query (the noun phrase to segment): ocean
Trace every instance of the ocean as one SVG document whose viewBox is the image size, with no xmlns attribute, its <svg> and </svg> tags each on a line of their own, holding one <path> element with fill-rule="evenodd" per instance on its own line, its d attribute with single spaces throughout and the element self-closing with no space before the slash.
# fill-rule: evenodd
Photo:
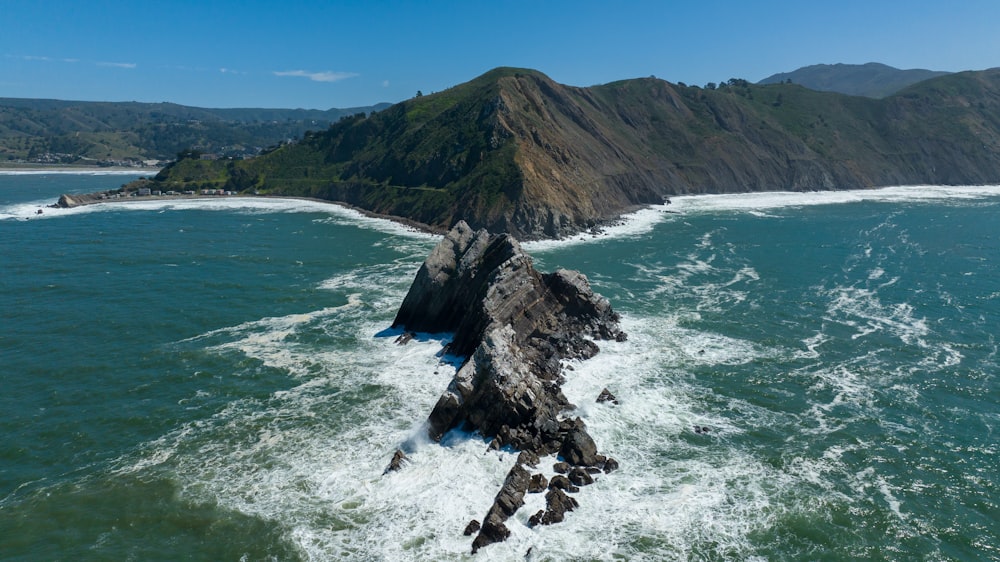
<svg viewBox="0 0 1000 562">
<path fill-rule="evenodd" d="M 440 443 L 427 442 L 421 425 L 456 370 L 454 358 L 440 355 L 449 334 L 426 334 L 401 347 L 387 329 L 416 272 L 438 238 L 332 205 L 302 200 L 237 198 L 130 201 L 65 210 L 44 208 L 62 194 L 115 188 L 132 176 L 9 172 L 0 176 L 0 560 L 1000 560 L 1000 391 L 997 328 L 1000 324 L 1000 187 L 924 187 L 860 191 L 692 196 L 641 211 L 600 235 L 524 244 L 540 270 L 578 269 L 620 314 L 628 342 L 599 342 L 602 351 L 591 360 L 571 363 L 564 389 L 602 451 L 622 466 L 576 494 L 581 506 L 559 524 L 530 528 L 526 521 L 545 501 L 535 493 L 509 522 L 512 538 L 470 556 L 471 539 L 461 534 L 470 519 L 482 519 L 516 457 L 513 451 L 489 451 L 482 436 L 453 431 Z M 382 474 L 396 448 L 405 443 L 412 453 L 402 472 Z M 605 386 L 619 398 L 619 405 L 594 402 Z"/>
</svg>

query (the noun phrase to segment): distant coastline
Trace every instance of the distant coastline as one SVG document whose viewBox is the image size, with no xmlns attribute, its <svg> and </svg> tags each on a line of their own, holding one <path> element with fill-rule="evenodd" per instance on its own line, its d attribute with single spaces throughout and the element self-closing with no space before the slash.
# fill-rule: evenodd
<svg viewBox="0 0 1000 562">
<path fill-rule="evenodd" d="M 36 163 L 18 163 L 2 162 L 0 166 L 0 175 L 25 174 L 86 174 L 119 175 L 156 175 L 161 168 L 138 167 L 66 165 L 67 164 L 48 165 Z"/>
</svg>

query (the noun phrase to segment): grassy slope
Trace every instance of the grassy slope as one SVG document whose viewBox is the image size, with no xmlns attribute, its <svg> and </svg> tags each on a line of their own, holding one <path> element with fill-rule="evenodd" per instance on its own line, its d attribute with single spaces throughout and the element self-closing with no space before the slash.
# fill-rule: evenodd
<svg viewBox="0 0 1000 562">
<path fill-rule="evenodd" d="M 529 237 L 552 236 L 579 230 L 631 207 L 674 193 L 793 189 L 827 189 L 922 183 L 980 183 L 1000 181 L 1000 70 L 954 74 L 927 81 L 882 100 L 813 91 L 794 84 L 756 85 L 738 81 L 716 90 L 677 86 L 654 78 L 629 80 L 588 88 L 565 87 L 532 70 L 501 68 L 443 92 L 408 100 L 372 116 L 347 119 L 324 131 L 251 161 L 216 165 L 201 176 L 186 174 L 193 182 L 210 180 L 236 188 L 345 201 L 376 212 L 402 216 L 443 229 L 462 217 L 474 224 Z M 175 182 L 182 166 L 163 176 Z"/>
</svg>

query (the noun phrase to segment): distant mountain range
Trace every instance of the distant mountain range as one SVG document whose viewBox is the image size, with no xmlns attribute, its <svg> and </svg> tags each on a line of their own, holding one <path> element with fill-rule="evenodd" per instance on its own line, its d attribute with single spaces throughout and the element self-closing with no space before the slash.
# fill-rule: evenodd
<svg viewBox="0 0 1000 562">
<path fill-rule="evenodd" d="M 263 149 L 302 136 L 307 130 L 321 130 L 345 116 L 380 110 L 391 105 L 386 103 L 365 107 L 323 110 L 283 109 L 206 109 L 167 103 L 107 102 L 89 102 L 31 99 L 0 98 L 0 163 L 16 161 L 65 164 L 96 163 L 108 165 L 155 160 L 173 160 L 180 151 L 194 148 L 202 152 L 227 156 L 255 155 Z"/>
<path fill-rule="evenodd" d="M 793 82 L 763 85 L 735 79 L 712 89 L 677 85 L 649 77 L 584 88 L 565 86 L 532 69 L 499 68 L 442 92 L 410 99 L 371 115 L 357 115 L 254 159 L 214 163 L 187 157 L 164 169 L 150 185 L 155 189 L 172 190 L 214 187 L 260 193 L 307 196 L 345 202 L 373 212 L 405 218 L 435 229 L 446 229 L 462 218 L 471 225 L 526 238 L 555 237 L 587 229 L 642 204 L 658 203 L 672 194 L 777 190 L 822 190 L 894 185 L 1000 183 L 1000 69 L 950 74 L 923 81 L 882 99 L 815 91 Z"/>
<path fill-rule="evenodd" d="M 763 85 L 791 82 L 814 90 L 836 92 L 844 94 L 878 98 L 882 98 L 895 93 L 910 85 L 949 73 L 920 69 L 902 70 L 879 63 L 868 63 L 863 65 L 841 64 L 821 64 L 803 67 L 791 72 L 774 74 L 758 82 Z"/>
</svg>

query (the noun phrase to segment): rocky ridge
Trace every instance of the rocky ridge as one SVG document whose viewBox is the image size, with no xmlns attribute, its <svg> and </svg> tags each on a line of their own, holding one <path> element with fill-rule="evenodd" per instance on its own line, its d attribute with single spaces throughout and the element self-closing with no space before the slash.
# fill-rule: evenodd
<svg viewBox="0 0 1000 562">
<path fill-rule="evenodd" d="M 795 84 L 758 85 L 736 78 L 705 88 L 645 77 L 583 88 L 562 85 L 531 69 L 499 68 L 443 91 L 404 101 L 377 113 L 346 119 L 321 132 L 304 135 L 302 140 L 249 160 L 210 163 L 188 159 L 163 171 L 148 187 L 177 190 L 215 188 L 262 194 L 302 196 L 341 202 L 381 215 L 404 217 L 434 231 L 444 231 L 460 219 L 477 228 L 510 233 L 521 239 L 556 238 L 597 228 L 642 205 L 659 204 L 672 195 L 782 190 L 805 191 L 904 185 L 982 185 L 1000 182 L 1000 69 L 949 74 L 920 82 L 881 99 L 814 91 Z"/>
<path fill-rule="evenodd" d="M 593 340 L 626 339 L 608 300 L 592 292 L 585 275 L 561 269 L 547 275 L 537 272 L 517 241 L 507 234 L 493 235 L 484 230 L 475 231 L 461 220 L 442 240 L 420 268 L 392 326 L 412 332 L 454 332 L 448 351 L 467 358 L 428 416 L 428 433 L 436 441 L 453 428 L 465 428 L 492 439 L 489 448 L 510 447 L 522 451 L 482 522 L 469 523 L 466 534 L 477 533 L 472 551 L 510 536 L 505 522 L 524 502 L 524 494 L 546 491 L 546 509 L 531 517 L 531 524 L 548 524 L 562 521 L 565 513 L 579 504 L 568 493 L 594 481 L 591 474 L 616 469 L 618 462 L 600 454 L 582 419 L 567 416 L 574 407 L 561 391 L 563 360 L 590 358 L 599 351 Z M 539 457 L 555 454 L 563 459 L 553 468 L 570 475 L 556 475 L 549 482 L 543 474 L 529 472 L 539 464 Z M 403 468 L 394 456 L 395 469 Z"/>
</svg>

